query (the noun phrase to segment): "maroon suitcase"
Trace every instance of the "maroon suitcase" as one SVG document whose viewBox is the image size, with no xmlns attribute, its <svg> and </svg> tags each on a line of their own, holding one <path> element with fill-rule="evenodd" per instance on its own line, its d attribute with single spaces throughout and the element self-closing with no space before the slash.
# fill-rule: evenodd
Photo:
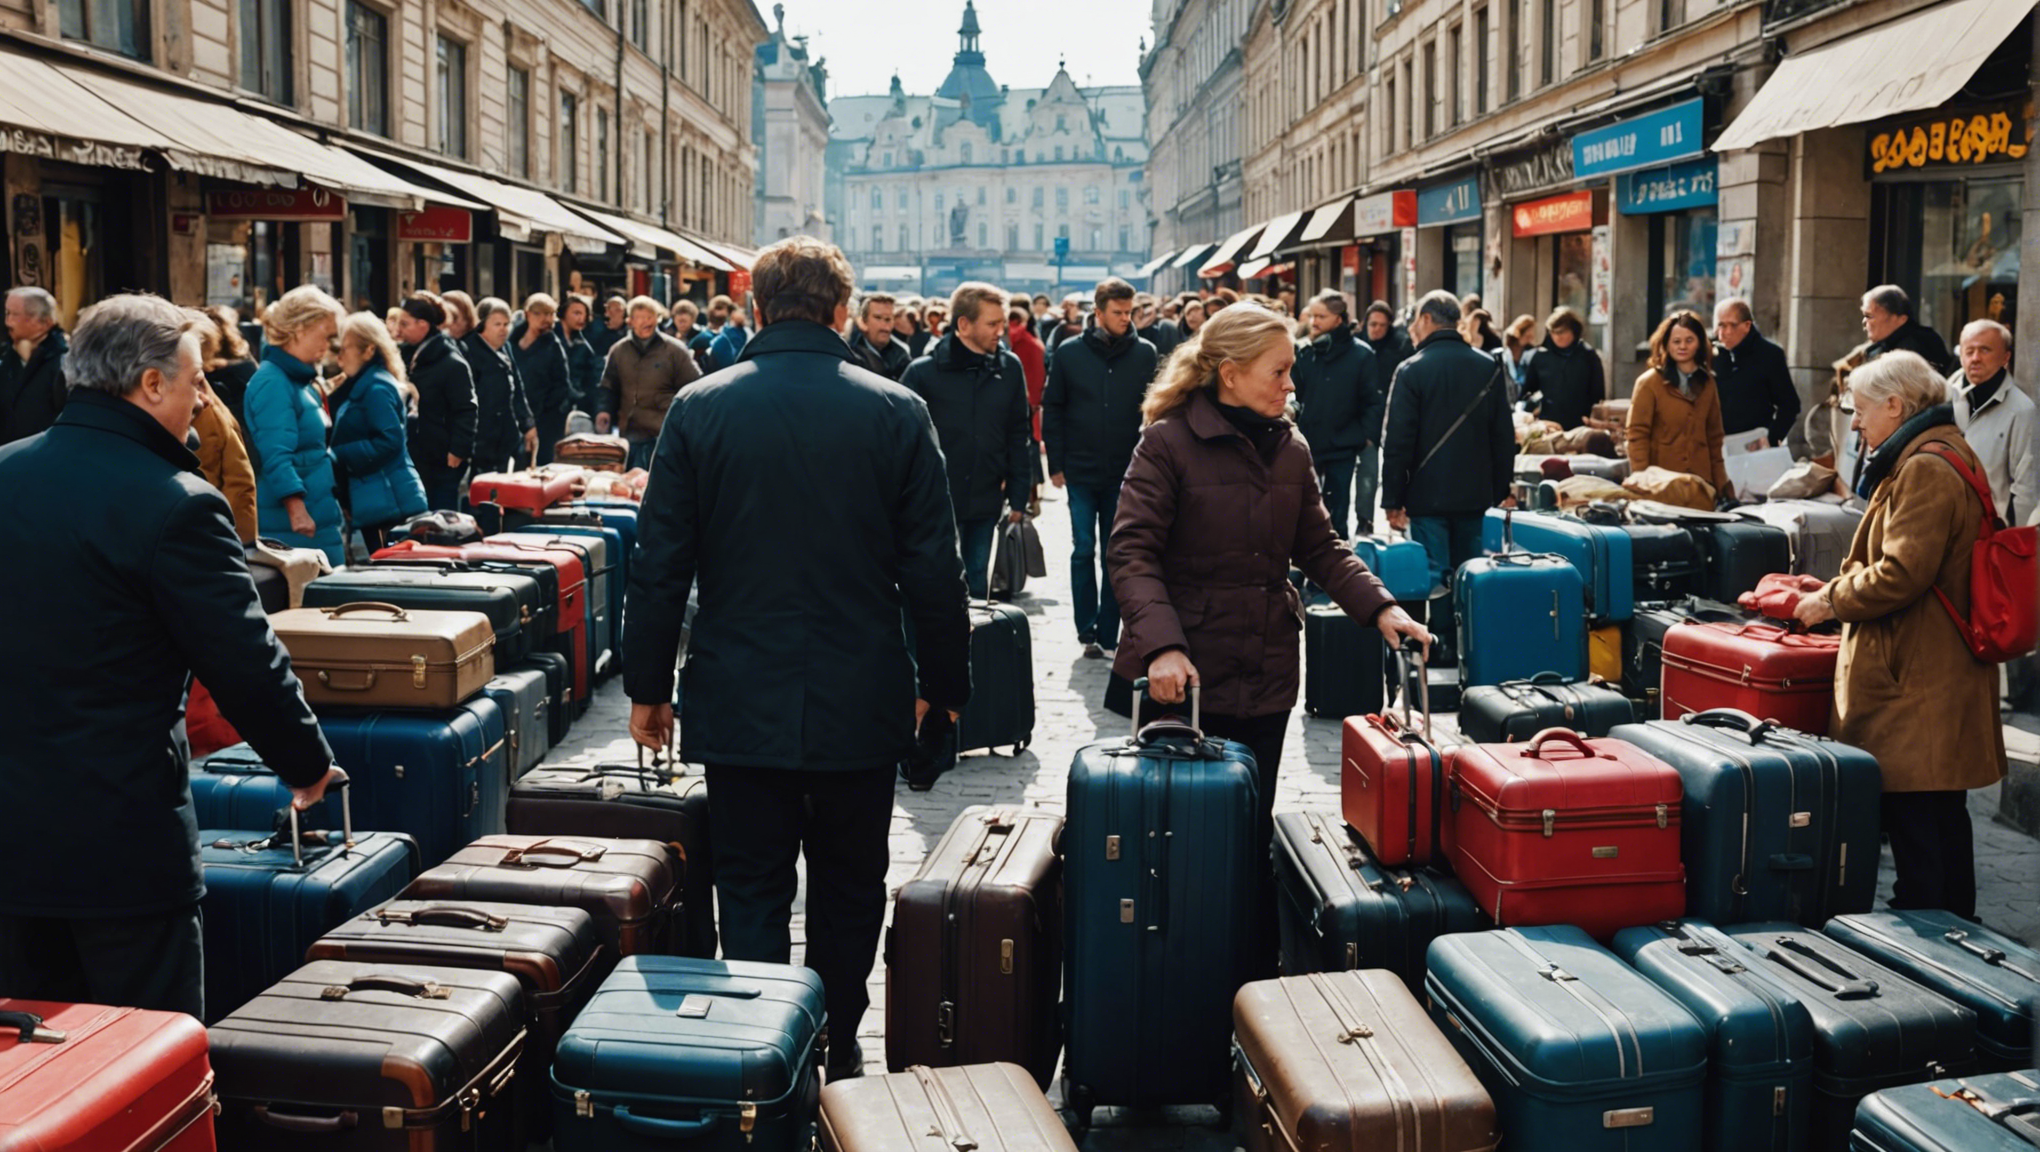
<svg viewBox="0 0 2040 1152">
<path fill-rule="evenodd" d="M 1379 863 L 1389 866 L 1438 864 L 1444 861 L 1442 845 L 1443 758 L 1432 737 L 1428 673 L 1421 653 L 1397 653 L 1399 682 L 1418 685 L 1422 701 L 1421 725 L 1407 706 L 1409 693 L 1404 693 L 1405 708 L 1400 719 L 1392 715 L 1348 716 L 1343 725 L 1341 752 L 1342 813 L 1348 825 L 1365 841 Z"/>
<path fill-rule="evenodd" d="M 645 953 L 670 954 L 679 916 L 680 859 L 670 844 L 648 840 L 497 835 L 480 838 L 422 874 L 402 893 L 402 899 L 437 902 L 488 902 L 579 908 L 594 918 L 601 943 L 618 957 Z"/>
<path fill-rule="evenodd" d="M 186 1014 L 92 1005 L 64 1004 L 0 998 L 0 1149 L 42 1152 L 214 1152 L 214 1076 L 209 1059 L 206 1029 Z"/>
<path fill-rule="evenodd" d="M 1673 626 L 1663 637 L 1662 717 L 1670 721 L 1687 714 L 1723 708 L 1735 709 L 1808 734 L 1828 734 L 1840 642 L 1839 635 L 1796 633 L 1772 624 L 1687 623 Z"/>
</svg>

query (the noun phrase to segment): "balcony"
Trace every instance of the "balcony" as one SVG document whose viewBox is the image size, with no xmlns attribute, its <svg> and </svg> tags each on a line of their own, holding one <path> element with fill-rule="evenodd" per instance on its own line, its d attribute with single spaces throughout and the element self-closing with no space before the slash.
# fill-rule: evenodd
<svg viewBox="0 0 2040 1152">
<path fill-rule="evenodd" d="M 1839 8 L 1858 2 L 1858 0 L 1766 0 L 1764 24 L 1766 30 L 1777 25 L 1797 20 L 1805 16 L 1825 10 Z"/>
</svg>

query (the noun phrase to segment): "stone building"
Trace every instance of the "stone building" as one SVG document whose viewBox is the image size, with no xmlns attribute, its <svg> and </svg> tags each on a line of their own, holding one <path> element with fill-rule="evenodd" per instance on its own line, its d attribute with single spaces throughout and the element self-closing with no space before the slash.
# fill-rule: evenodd
<svg viewBox="0 0 2040 1152">
<path fill-rule="evenodd" d="M 832 234 L 824 210 L 825 155 L 829 142 L 829 122 L 826 104 L 826 70 L 823 60 L 810 60 L 805 38 L 786 36 L 783 5 L 773 5 L 775 28 L 771 37 L 758 47 L 752 104 L 753 134 L 758 146 L 757 214 L 756 243 L 762 246 L 793 235 L 804 234 L 827 240 Z"/>
<path fill-rule="evenodd" d="M 1148 167 L 1153 230 L 1151 253 L 1168 258 L 1149 271 L 1157 287 L 1195 286 L 1197 270 L 1172 263 L 1195 241 L 1209 246 L 1214 238 L 1230 235 L 1246 225 L 1244 162 L 1246 69 L 1243 49 L 1254 0 L 1155 0 L 1153 19 L 1155 43 L 1141 61 L 1142 84 L 1151 136 L 1151 158 Z"/>
</svg>

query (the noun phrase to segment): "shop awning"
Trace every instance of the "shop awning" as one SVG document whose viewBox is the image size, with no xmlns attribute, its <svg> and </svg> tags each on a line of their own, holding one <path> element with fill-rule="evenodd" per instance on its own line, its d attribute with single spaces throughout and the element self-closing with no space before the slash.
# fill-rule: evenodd
<svg viewBox="0 0 2040 1152">
<path fill-rule="evenodd" d="M 608 229 L 624 236 L 635 254 L 647 258 L 655 258 L 658 250 L 663 249 L 672 253 L 676 258 L 721 271 L 731 270 L 721 256 L 660 225 L 576 205 L 575 210 Z"/>
<path fill-rule="evenodd" d="M 1198 269 L 1199 278 L 1213 278 L 1221 276 L 1232 268 L 1237 258 L 1264 228 L 1265 222 L 1239 231 L 1220 243 L 1208 259 Z"/>
<path fill-rule="evenodd" d="M 1305 212 L 1299 211 L 1274 218 L 1265 225 L 1260 237 L 1248 254 L 1250 260 L 1271 256 L 1292 240 L 1303 224 Z"/>
<path fill-rule="evenodd" d="M 1138 268 L 1134 274 L 1134 278 L 1147 278 L 1153 275 L 1178 253 L 1174 250 L 1170 250 Z"/>
<path fill-rule="evenodd" d="M 1936 107 L 1953 97 L 2035 6 L 2034 0 L 1948 0 L 1910 15 L 1783 59 L 1752 101 L 1712 145 L 1715 153 L 1743 149 L 1781 137 Z"/>
<path fill-rule="evenodd" d="M 1207 243 L 1197 244 L 1185 249 L 1172 260 L 1169 267 L 1178 269 L 1192 266 L 1199 263 L 1217 248 L 1217 244 Z"/>
<path fill-rule="evenodd" d="M 1298 238 L 1300 242 L 1309 243 L 1325 239 L 1341 221 L 1355 198 L 1351 196 L 1342 196 L 1313 210 L 1305 224 Z"/>
<path fill-rule="evenodd" d="M 10 79 L 0 87 L 0 125 L 13 131 L 0 134 L 0 151 L 29 151 L 96 166 L 143 169 L 142 150 L 146 148 L 183 161 L 172 165 L 188 170 L 208 158 L 187 154 L 175 141 L 134 119 L 39 58 L 0 47 L 0 68 Z M 274 182 L 288 175 L 280 170 L 264 168 L 265 182 Z"/>
<path fill-rule="evenodd" d="M 613 231 L 575 213 L 564 204 L 536 190 L 402 156 L 376 153 L 377 158 L 408 168 L 428 178 L 447 185 L 481 202 L 497 214 L 499 234 L 512 241 L 530 243 L 532 232 L 558 234 L 569 251 L 599 253 L 612 244 L 630 245 L 628 240 Z"/>
<path fill-rule="evenodd" d="M 745 270 L 752 269 L 758 262 L 759 250 L 722 241 L 710 241 L 709 246 L 733 259 L 739 268 Z"/>
<path fill-rule="evenodd" d="M 1274 257 L 1262 257 L 1251 260 L 1239 268 L 1239 275 L 1243 281 L 1253 279 L 1284 275 L 1293 272 L 1295 265 L 1290 261 L 1276 263 Z"/>
</svg>

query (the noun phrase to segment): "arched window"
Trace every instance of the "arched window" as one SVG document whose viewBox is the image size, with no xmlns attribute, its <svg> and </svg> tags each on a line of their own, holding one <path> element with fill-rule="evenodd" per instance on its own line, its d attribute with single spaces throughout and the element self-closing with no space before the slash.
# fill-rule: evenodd
<svg viewBox="0 0 2040 1152">
<path fill-rule="evenodd" d="M 971 142 L 967 141 L 961 143 L 960 148 L 960 163 L 968 165 L 973 163 L 973 146 Z"/>
</svg>

